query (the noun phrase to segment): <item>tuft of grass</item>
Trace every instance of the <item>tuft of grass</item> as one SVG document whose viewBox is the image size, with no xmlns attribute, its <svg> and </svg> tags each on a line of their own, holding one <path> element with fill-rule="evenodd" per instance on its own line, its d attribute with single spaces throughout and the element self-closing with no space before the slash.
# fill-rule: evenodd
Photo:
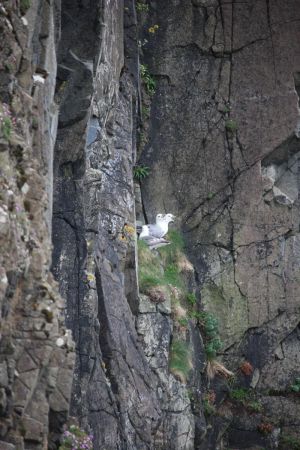
<svg viewBox="0 0 300 450">
<path fill-rule="evenodd" d="M 165 267 L 164 274 L 164 280 L 166 284 L 169 284 L 176 287 L 181 288 L 183 283 L 181 277 L 179 273 L 179 270 L 176 264 L 170 264 Z"/>
<path fill-rule="evenodd" d="M 140 272 L 139 280 L 140 290 L 141 292 L 146 293 L 147 293 L 150 288 L 159 286 L 162 284 L 160 278 L 146 273 Z"/>
<path fill-rule="evenodd" d="M 3 137 L 7 140 L 9 140 L 13 128 L 11 119 L 8 117 L 4 117 L 2 121 L 2 125 L 1 125 Z"/>
<path fill-rule="evenodd" d="M 138 166 L 134 166 L 133 171 L 133 175 L 135 179 L 139 181 L 143 179 L 148 176 L 150 172 L 150 168 L 146 166 L 140 165 L 136 165 Z"/>
<path fill-rule="evenodd" d="M 167 237 L 167 238 L 171 243 L 171 245 L 164 246 L 159 249 L 159 252 L 165 265 L 172 264 L 177 264 L 182 257 L 184 249 L 184 241 L 181 235 L 178 231 L 174 230 L 169 230 Z"/>
<path fill-rule="evenodd" d="M 140 1 L 136 3 L 136 10 L 139 12 L 148 12 L 149 10 L 149 5 L 141 2 L 142 1 Z"/>
<path fill-rule="evenodd" d="M 140 67 L 141 78 L 142 78 L 146 91 L 147 92 L 149 96 L 153 96 L 155 92 L 156 88 L 156 82 L 152 75 L 150 73 L 147 65 L 141 64 Z"/>
<path fill-rule="evenodd" d="M 233 119 L 228 119 L 225 123 L 225 129 L 230 132 L 233 133 L 238 129 L 238 127 L 237 122 Z"/>
<path fill-rule="evenodd" d="M 30 7 L 31 5 L 31 1 L 29 0 L 20 0 L 20 9 L 22 14 L 24 15 Z"/>
<path fill-rule="evenodd" d="M 295 437 L 295 436 L 283 433 L 283 434 L 280 435 L 279 442 L 279 450 L 300 450 L 300 439 Z"/>
<path fill-rule="evenodd" d="M 210 416 L 216 414 L 216 409 L 214 405 L 210 403 L 208 399 L 204 399 L 203 404 L 203 408 L 205 416 Z"/>
<path fill-rule="evenodd" d="M 190 357 L 190 353 L 188 345 L 185 341 L 179 340 L 174 340 L 171 345 L 170 360 L 170 370 L 173 374 L 179 378 L 181 382 L 185 383 L 187 379 L 192 366 Z"/>
<path fill-rule="evenodd" d="M 141 292 L 146 294 L 149 289 L 153 287 L 165 284 L 164 281 L 163 271 L 158 257 L 151 251 L 146 243 L 142 240 L 138 240 L 138 247 L 139 269 L 139 287 Z"/>
<path fill-rule="evenodd" d="M 263 407 L 260 401 L 249 401 L 246 406 L 252 411 L 257 413 L 262 412 L 263 408 Z"/>
<path fill-rule="evenodd" d="M 230 391 L 230 398 L 238 402 L 245 403 L 245 402 L 249 402 L 251 399 L 251 392 L 249 389 L 243 388 L 238 388 Z"/>
<path fill-rule="evenodd" d="M 300 391 L 300 378 L 298 377 L 296 378 L 295 378 L 293 383 L 290 386 L 290 390 L 296 393 L 299 393 Z"/>
<path fill-rule="evenodd" d="M 147 119 L 149 119 L 150 115 L 150 107 L 145 105 L 144 105 L 142 107 L 142 116 Z"/>
<path fill-rule="evenodd" d="M 197 301 L 196 295 L 193 293 L 187 293 L 186 296 L 186 300 L 188 304 L 192 306 L 196 305 Z"/>
</svg>

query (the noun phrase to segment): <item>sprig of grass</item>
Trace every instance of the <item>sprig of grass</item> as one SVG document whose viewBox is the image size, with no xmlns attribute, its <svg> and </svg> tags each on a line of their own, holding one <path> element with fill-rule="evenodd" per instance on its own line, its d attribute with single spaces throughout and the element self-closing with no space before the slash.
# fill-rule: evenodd
<svg viewBox="0 0 300 450">
<path fill-rule="evenodd" d="M 133 171 L 133 175 L 135 179 L 140 181 L 141 180 L 148 176 L 150 173 L 150 168 L 146 166 L 140 165 L 136 165 L 138 166 L 134 166 Z"/>
<path fill-rule="evenodd" d="M 190 356 L 190 353 L 188 345 L 185 341 L 179 340 L 173 340 L 170 351 L 170 370 L 174 375 L 179 377 L 182 382 L 186 382 L 190 371 L 192 367 Z"/>
<path fill-rule="evenodd" d="M 147 65 L 142 64 L 141 63 L 140 68 L 141 77 L 145 86 L 148 95 L 153 96 L 155 92 L 156 88 L 156 82 L 152 75 L 150 73 Z"/>
</svg>

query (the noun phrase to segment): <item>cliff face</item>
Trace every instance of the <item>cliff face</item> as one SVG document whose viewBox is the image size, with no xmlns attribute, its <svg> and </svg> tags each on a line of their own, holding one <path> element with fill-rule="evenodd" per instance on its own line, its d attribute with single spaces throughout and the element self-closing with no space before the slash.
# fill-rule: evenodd
<svg viewBox="0 0 300 450">
<path fill-rule="evenodd" d="M 245 360 L 251 364 L 253 371 L 247 376 L 240 372 L 240 384 L 246 388 L 250 385 L 263 394 L 266 415 L 253 420 L 244 410 L 239 418 L 235 417 L 229 432 L 229 447 L 244 448 L 256 445 L 267 446 L 257 431 L 260 421 L 271 421 L 274 413 L 274 436 L 279 428 L 294 430 L 298 423 L 293 411 L 295 405 L 287 393 L 299 371 L 298 349 L 299 299 L 299 120 L 298 93 L 300 54 L 299 46 L 292 44 L 299 39 L 300 28 L 296 18 L 300 8 L 297 2 L 265 1 L 237 3 L 198 0 L 173 2 L 168 4 L 152 1 L 145 28 L 148 42 L 143 53 L 157 82 L 157 89 L 152 102 L 148 143 L 142 153 L 142 162 L 151 168 L 151 174 L 142 185 L 144 208 L 151 219 L 157 210 L 168 209 L 180 217 L 188 251 L 198 274 L 202 305 L 218 317 L 224 346 L 224 359 L 231 368 L 238 368 Z M 148 33 L 153 24 L 160 26 L 155 34 Z"/>
<path fill-rule="evenodd" d="M 299 133 L 300 35 L 298 2 L 258 0 L 245 3 L 209 0 L 143 1 L 75 0 L 27 2 L 4 1 L 0 5 L 1 34 L 0 119 L 0 238 L 1 242 L 0 447 L 7 450 L 56 448 L 69 412 L 87 432 L 94 432 L 94 449 L 151 449 L 291 448 L 298 443 L 299 409 L 296 385 L 299 374 L 299 167 Z M 180 275 L 185 289 L 198 295 L 189 297 L 194 307 L 179 304 L 177 287 L 170 292 L 140 295 L 134 218 L 153 220 L 157 212 L 171 212 L 177 216 L 176 227 L 183 234 L 185 257 L 181 248 L 171 255 L 181 261 Z M 237 374 L 231 386 L 218 374 L 211 382 L 205 375 L 205 317 L 200 308 L 218 318 L 224 364 Z M 169 371 L 176 341 L 189 346 L 188 374 L 184 376 Z M 140 262 L 159 269 L 160 275 L 176 271 L 163 254 L 140 253 Z M 151 171 L 139 184 L 132 178 L 135 162 Z M 183 306 L 191 312 L 183 318 Z"/>
<path fill-rule="evenodd" d="M 58 110 L 53 99 L 56 80 L 56 68 L 55 49 L 58 38 L 57 18 L 59 14 L 58 5 L 49 6 L 46 2 L 37 2 L 29 11 L 26 19 L 20 16 L 26 13 L 25 2 L 21 2 L 21 12 L 14 2 L 4 2 L 0 4 L 1 54 L 0 151 L 0 171 L 1 195 L 0 199 L 1 281 L 0 296 L 1 316 L 0 371 L 0 449 L 29 449 L 46 448 L 49 434 L 49 442 L 59 436 L 68 414 L 74 360 L 73 343 L 64 325 L 64 304 L 49 269 L 51 258 L 51 239 L 50 232 L 52 201 L 52 165 Z"/>
</svg>

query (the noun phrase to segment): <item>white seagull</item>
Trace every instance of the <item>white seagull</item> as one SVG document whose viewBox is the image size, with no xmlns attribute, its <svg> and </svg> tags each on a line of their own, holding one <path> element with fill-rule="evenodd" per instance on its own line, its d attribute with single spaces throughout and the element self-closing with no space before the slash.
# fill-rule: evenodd
<svg viewBox="0 0 300 450">
<path fill-rule="evenodd" d="M 162 238 L 167 234 L 168 230 L 168 226 L 170 222 L 174 222 L 175 216 L 169 213 L 164 215 L 162 214 L 157 214 L 156 219 L 156 224 L 151 224 L 143 225 L 141 233 L 139 238 L 147 242 L 150 248 L 156 248 L 170 243 L 165 239 Z"/>
</svg>

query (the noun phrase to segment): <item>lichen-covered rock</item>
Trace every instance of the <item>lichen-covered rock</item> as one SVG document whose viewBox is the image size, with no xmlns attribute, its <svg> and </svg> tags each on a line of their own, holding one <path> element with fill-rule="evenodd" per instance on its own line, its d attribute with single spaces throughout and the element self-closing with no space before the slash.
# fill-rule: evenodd
<svg viewBox="0 0 300 450">
<path fill-rule="evenodd" d="M 52 171 L 53 149 L 56 133 L 57 110 L 54 101 L 54 92 L 56 73 L 55 42 L 59 27 L 55 22 L 58 2 L 49 4 L 39 1 L 29 10 L 26 18 L 20 16 L 26 12 L 18 9 L 16 2 L 5 1 L 1 5 L 0 15 L 1 37 L 3 43 L 1 47 L 0 108 L 0 189 L 0 268 L 1 283 L 0 294 L 1 325 L 0 348 L 0 447 L 4 449 L 51 448 L 52 432 L 59 437 L 68 415 L 74 360 L 72 349 L 65 345 L 57 356 L 56 340 L 66 332 L 62 316 L 64 305 L 50 271 L 51 249 L 50 231 L 52 195 Z M 38 71 L 44 71 L 43 83 L 35 84 L 33 75 Z M 59 396 L 54 406 L 53 398 Z M 43 33 L 43 45 L 39 44 Z M 62 371 L 65 381 L 62 385 Z M 57 423 L 58 413 L 61 419 Z"/>
</svg>

